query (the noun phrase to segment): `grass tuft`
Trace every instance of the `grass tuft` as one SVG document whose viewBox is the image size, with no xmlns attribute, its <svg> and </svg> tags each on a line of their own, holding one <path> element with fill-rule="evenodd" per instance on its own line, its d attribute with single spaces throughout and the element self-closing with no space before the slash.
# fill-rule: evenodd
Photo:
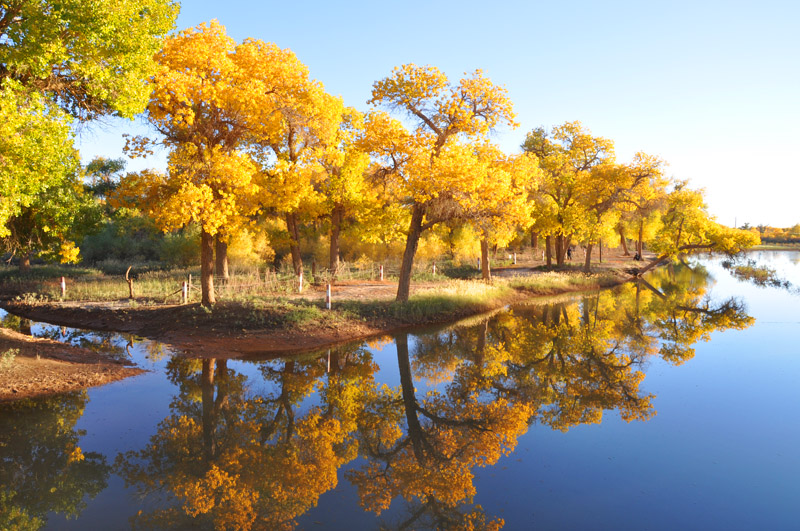
<svg viewBox="0 0 800 531">
<path fill-rule="evenodd" d="M 19 349 L 14 348 L 6 350 L 0 354 L 0 371 L 11 367 L 16 357 L 19 353 Z"/>
</svg>

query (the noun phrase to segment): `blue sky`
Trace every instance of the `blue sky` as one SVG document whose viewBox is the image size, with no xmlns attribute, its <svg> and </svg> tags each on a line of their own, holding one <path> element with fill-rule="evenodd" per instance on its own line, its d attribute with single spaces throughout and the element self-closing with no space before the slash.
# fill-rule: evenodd
<svg viewBox="0 0 800 531">
<path fill-rule="evenodd" d="M 526 132 L 537 126 L 547 127 L 579 119 L 593 134 L 615 140 L 618 160 L 627 162 L 637 150 L 657 155 L 669 162 L 668 173 L 706 190 L 710 210 L 723 224 L 744 223 L 790 226 L 800 222 L 800 170 L 796 160 L 800 147 L 800 2 L 787 1 L 557 2 L 465 1 L 301 2 L 184 0 L 177 25 L 179 30 L 216 18 L 238 42 L 250 36 L 292 49 L 330 93 L 343 96 L 345 103 L 365 111 L 373 82 L 387 76 L 394 66 L 409 63 L 436 65 L 453 80 L 478 68 L 509 91 L 521 127 L 499 132 L 494 138 L 507 152 L 517 152 Z M 142 123 L 114 121 L 82 130 L 78 141 L 84 162 L 97 155 L 121 157 L 122 133 L 147 131 Z M 128 168 L 163 167 L 163 155 L 149 161 L 130 161 Z"/>
</svg>

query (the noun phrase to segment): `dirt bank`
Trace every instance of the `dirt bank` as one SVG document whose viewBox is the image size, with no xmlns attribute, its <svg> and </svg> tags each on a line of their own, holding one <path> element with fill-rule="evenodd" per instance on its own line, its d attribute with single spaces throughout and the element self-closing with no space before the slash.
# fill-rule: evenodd
<svg viewBox="0 0 800 531">
<path fill-rule="evenodd" d="M 141 369 L 131 367 L 129 362 L 110 358 L 104 354 L 47 339 L 35 338 L 0 327 L 0 402 L 66 392 L 101 385 L 141 373 Z"/>
</svg>

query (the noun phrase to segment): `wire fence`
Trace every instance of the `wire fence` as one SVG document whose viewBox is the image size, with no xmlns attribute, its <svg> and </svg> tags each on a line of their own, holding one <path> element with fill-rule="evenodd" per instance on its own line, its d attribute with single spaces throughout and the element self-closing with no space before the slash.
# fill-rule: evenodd
<svg viewBox="0 0 800 531">
<path fill-rule="evenodd" d="M 201 287 L 199 269 L 157 270 L 151 266 L 131 267 L 129 279 L 116 271 L 125 270 L 119 267 L 110 274 L 84 268 L 61 268 L 59 274 L 65 275 L 63 282 L 51 270 L 45 278 L 6 277 L 2 281 L 4 291 L 19 293 L 21 297 L 49 300 L 80 301 L 109 301 L 129 299 L 132 290 L 133 299 L 167 303 L 195 302 L 200 300 Z M 228 278 L 214 277 L 215 292 L 219 300 L 259 297 L 274 297 L 294 294 L 311 290 L 323 291 L 326 284 L 361 282 L 396 282 L 400 272 L 400 261 L 394 260 L 382 262 L 363 261 L 351 262 L 341 261 L 335 272 L 328 268 L 319 267 L 313 262 L 304 264 L 302 276 L 296 275 L 290 263 L 284 262 L 281 267 L 233 267 Z M 480 274 L 480 261 L 476 257 L 474 262 L 457 263 L 447 260 L 415 260 L 412 281 L 438 280 L 446 276 L 465 278 Z M 492 259 L 492 266 L 516 264 L 516 255 L 501 255 Z"/>
<path fill-rule="evenodd" d="M 64 270 L 65 276 L 45 279 L 11 279 L 2 281 L 7 291 L 20 293 L 20 297 L 46 300 L 101 301 L 128 299 L 132 290 L 135 299 L 172 303 L 195 302 L 201 298 L 200 272 L 195 270 L 149 271 L 138 274 L 134 266 L 128 280 L 124 275 L 82 274 L 70 275 L 68 270 Z M 326 268 L 305 267 L 301 276 L 295 274 L 291 267 L 275 268 L 233 268 L 227 279 L 214 275 L 214 289 L 219 300 L 256 296 L 272 297 L 292 294 L 311 289 L 324 289 L 325 284 L 367 281 L 395 282 L 400 270 L 398 263 L 382 264 L 375 263 L 357 264 L 341 262 L 336 273 Z M 431 266 L 422 264 L 415 268 L 418 274 Z"/>
</svg>

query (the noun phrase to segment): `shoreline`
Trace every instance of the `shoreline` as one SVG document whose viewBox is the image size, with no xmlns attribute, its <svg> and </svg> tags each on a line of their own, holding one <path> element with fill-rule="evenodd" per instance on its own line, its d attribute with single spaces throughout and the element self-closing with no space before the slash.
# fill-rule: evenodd
<svg viewBox="0 0 800 531">
<path fill-rule="evenodd" d="M 574 269 L 553 273 L 532 273 L 518 277 L 526 268 L 496 270 L 496 282 L 489 284 L 473 281 L 450 281 L 417 284 L 409 302 L 401 304 L 386 296 L 397 287 L 393 284 L 359 286 L 345 285 L 337 286 L 341 294 L 357 293 L 357 299 L 339 297 L 331 310 L 324 310 L 324 292 L 318 287 L 301 296 L 259 306 L 244 302 L 220 302 L 210 310 L 197 303 L 182 305 L 166 304 L 144 305 L 139 301 L 120 300 L 99 302 L 85 301 L 54 302 L 17 300 L 0 300 L 0 308 L 19 318 L 83 330 L 127 334 L 163 343 L 180 355 L 194 358 L 265 359 L 302 354 L 328 347 L 386 336 L 398 331 L 422 327 L 444 325 L 495 311 L 511 305 L 531 303 L 541 298 L 607 289 L 634 280 L 634 276 L 622 268 L 609 265 L 588 275 Z M 124 359 L 47 339 L 39 339 L 0 326 L 0 353 L 13 348 L 20 353 L 9 368 L 1 369 L 0 403 L 83 389 L 119 380 L 144 372 Z M 475 297 L 462 293 L 466 288 L 480 292 Z M 46 365 L 46 378 L 41 372 Z"/>
<path fill-rule="evenodd" d="M 242 320 L 257 311 L 243 303 L 220 302 L 209 313 L 198 303 L 182 305 L 133 305 L 117 302 L 45 302 L 1 301 L 0 307 L 13 315 L 58 326 L 128 334 L 164 343 L 177 352 L 192 357 L 237 358 L 262 356 L 266 358 L 303 353 L 348 342 L 367 339 L 414 327 L 445 324 L 496 310 L 505 306 L 530 302 L 537 298 L 605 289 L 625 283 L 635 278 L 618 270 L 606 270 L 595 282 L 554 288 L 534 289 L 513 287 L 500 291 L 497 295 L 476 303 L 455 300 L 445 309 L 421 316 L 391 313 L 404 307 L 385 299 L 341 300 L 334 304 L 333 310 L 319 310 L 319 318 L 293 325 L 259 327 Z M 267 315 L 261 318 L 267 322 L 280 320 Z"/>
</svg>

